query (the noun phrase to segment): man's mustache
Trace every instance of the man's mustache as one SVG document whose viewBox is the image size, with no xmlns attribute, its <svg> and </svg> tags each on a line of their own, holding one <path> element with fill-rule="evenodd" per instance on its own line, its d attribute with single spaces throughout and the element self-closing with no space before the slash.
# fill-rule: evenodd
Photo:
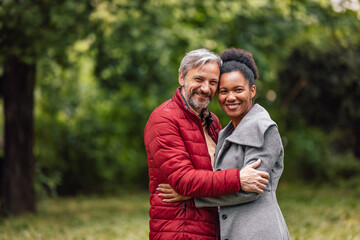
<svg viewBox="0 0 360 240">
<path fill-rule="evenodd" d="M 196 93 L 205 97 L 207 97 L 211 98 L 213 96 L 211 94 L 205 93 L 201 90 L 196 90 L 192 92 L 194 93 L 192 94 Z"/>
</svg>

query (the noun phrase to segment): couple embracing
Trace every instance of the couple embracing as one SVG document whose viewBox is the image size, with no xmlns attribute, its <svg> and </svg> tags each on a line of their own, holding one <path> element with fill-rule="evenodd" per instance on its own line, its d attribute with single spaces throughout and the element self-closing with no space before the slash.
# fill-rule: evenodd
<svg viewBox="0 0 360 240">
<path fill-rule="evenodd" d="M 230 48 L 221 53 L 220 57 L 206 49 L 199 49 L 187 53 L 182 60 L 179 70 L 179 87 L 172 98 L 155 109 L 148 120 L 144 133 L 144 140 L 148 158 L 149 169 L 150 209 L 150 231 L 149 236 L 151 240 L 169 240 L 192 239 L 199 240 L 232 239 L 285 240 L 290 239 L 286 224 L 276 199 L 276 189 L 283 170 L 283 147 L 276 123 L 270 117 L 267 111 L 258 104 L 254 104 L 256 89 L 255 81 L 258 77 L 257 67 L 251 53 L 241 49 Z M 218 91 L 218 100 L 221 107 L 231 120 L 222 130 L 218 118 L 208 110 L 208 105 Z"/>
</svg>

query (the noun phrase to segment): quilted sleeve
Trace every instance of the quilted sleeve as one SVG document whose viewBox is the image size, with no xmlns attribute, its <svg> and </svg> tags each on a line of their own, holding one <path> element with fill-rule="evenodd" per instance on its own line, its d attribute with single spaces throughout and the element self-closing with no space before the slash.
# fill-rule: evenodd
<svg viewBox="0 0 360 240">
<path fill-rule="evenodd" d="M 195 169 L 191 161 L 183 140 L 179 132 L 178 126 L 168 117 L 161 115 L 151 118 L 151 124 L 148 124 L 145 129 L 145 144 L 148 149 L 148 154 L 151 154 L 157 166 L 167 179 L 169 183 L 175 191 L 182 195 L 196 197 L 213 197 L 238 192 L 240 189 L 240 184 L 239 169 L 232 169 L 214 172 L 210 170 L 200 169 Z"/>
<path fill-rule="evenodd" d="M 282 158 L 283 150 L 282 146 L 281 139 L 276 126 L 272 124 L 264 134 L 264 145 L 259 148 L 250 146 L 245 146 L 245 159 L 244 166 L 250 164 L 254 162 L 259 158 L 262 160 L 261 164 L 256 170 L 267 171 L 270 175 L 270 182 L 267 187 L 267 191 L 271 190 L 271 182 L 281 177 L 283 167 Z M 199 198 L 195 199 L 195 203 L 197 207 L 227 206 L 236 205 L 256 200 L 260 195 L 260 194 L 252 192 L 246 192 L 241 190 L 241 191 L 234 194 L 212 198 Z"/>
</svg>

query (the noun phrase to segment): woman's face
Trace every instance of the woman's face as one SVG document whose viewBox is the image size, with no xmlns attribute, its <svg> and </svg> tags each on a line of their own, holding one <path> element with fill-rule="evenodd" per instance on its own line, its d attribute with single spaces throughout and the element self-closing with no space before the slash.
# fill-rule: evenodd
<svg viewBox="0 0 360 240">
<path fill-rule="evenodd" d="M 249 89 L 249 82 L 245 78 L 243 74 L 239 71 L 235 71 L 231 72 L 222 74 L 220 78 L 218 99 L 220 105 L 223 110 L 231 119 L 235 128 L 241 120 L 250 110 L 252 106 L 252 99 L 256 93 L 256 86 L 254 85 Z"/>
</svg>

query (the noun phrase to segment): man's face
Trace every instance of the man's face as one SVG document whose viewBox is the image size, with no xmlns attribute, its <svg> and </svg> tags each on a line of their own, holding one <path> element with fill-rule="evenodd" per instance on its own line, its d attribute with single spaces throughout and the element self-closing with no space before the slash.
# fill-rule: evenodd
<svg viewBox="0 0 360 240">
<path fill-rule="evenodd" d="M 181 72 L 179 75 L 179 82 L 182 88 L 182 93 L 186 99 L 189 104 L 197 111 L 201 111 L 202 109 L 206 108 L 215 95 L 218 87 L 220 71 L 218 64 L 215 62 L 210 62 L 205 64 L 201 67 L 189 69 L 185 80 Z"/>
</svg>

